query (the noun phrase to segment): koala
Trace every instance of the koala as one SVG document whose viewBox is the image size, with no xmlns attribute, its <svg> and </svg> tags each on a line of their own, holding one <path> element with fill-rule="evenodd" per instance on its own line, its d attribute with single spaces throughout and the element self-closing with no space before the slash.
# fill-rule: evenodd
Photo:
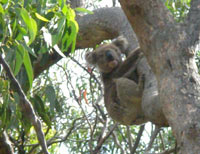
<svg viewBox="0 0 200 154">
<path fill-rule="evenodd" d="M 144 115 L 141 104 L 142 103 L 143 87 L 143 81 L 142 77 L 138 77 L 137 70 L 137 64 L 138 60 L 142 55 L 140 49 L 136 50 L 123 61 L 121 56 L 125 51 L 128 47 L 128 43 L 127 43 L 126 39 L 121 36 L 109 43 L 104 44 L 99 46 L 98 48 L 91 52 L 86 53 L 85 58 L 88 63 L 92 65 L 97 67 L 101 75 L 102 80 L 104 87 L 104 100 L 105 106 L 111 118 L 120 123 L 124 125 L 131 125 L 135 124 L 138 125 L 147 122 L 147 120 Z"/>
</svg>

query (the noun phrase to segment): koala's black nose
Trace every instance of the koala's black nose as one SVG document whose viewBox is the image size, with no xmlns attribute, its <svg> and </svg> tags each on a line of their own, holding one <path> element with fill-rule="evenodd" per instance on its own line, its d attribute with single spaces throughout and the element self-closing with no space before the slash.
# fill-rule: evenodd
<svg viewBox="0 0 200 154">
<path fill-rule="evenodd" d="M 112 54 L 111 55 L 111 51 L 107 51 L 109 52 L 106 52 L 106 59 L 110 61 L 114 60 L 114 58 Z"/>
</svg>

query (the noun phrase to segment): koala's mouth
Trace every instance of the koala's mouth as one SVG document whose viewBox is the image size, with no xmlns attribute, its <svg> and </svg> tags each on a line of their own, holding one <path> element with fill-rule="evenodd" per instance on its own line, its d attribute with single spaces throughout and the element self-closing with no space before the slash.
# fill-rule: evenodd
<svg viewBox="0 0 200 154">
<path fill-rule="evenodd" d="M 110 68 L 114 68 L 118 66 L 118 61 L 116 60 L 112 60 L 114 61 L 110 61 L 108 64 L 108 65 Z"/>
</svg>

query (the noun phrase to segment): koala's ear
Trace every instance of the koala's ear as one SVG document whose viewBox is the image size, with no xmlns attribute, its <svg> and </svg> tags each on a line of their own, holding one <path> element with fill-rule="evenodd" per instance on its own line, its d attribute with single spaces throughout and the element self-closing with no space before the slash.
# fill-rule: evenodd
<svg viewBox="0 0 200 154">
<path fill-rule="evenodd" d="M 87 52 L 85 56 L 86 61 L 90 64 L 93 65 L 97 64 L 96 63 L 97 58 L 96 53 L 95 51 L 91 52 Z"/>
<path fill-rule="evenodd" d="M 122 36 L 119 36 L 119 37 L 113 40 L 112 43 L 118 47 L 121 51 L 121 52 L 125 52 L 125 51 L 128 47 L 128 42 L 126 38 Z"/>
</svg>

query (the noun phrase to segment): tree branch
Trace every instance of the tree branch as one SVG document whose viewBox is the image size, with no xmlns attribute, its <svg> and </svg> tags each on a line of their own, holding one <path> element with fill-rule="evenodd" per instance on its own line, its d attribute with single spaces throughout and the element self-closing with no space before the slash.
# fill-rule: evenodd
<svg viewBox="0 0 200 154">
<path fill-rule="evenodd" d="M 28 120 L 29 118 L 31 122 L 35 129 L 37 136 L 39 142 L 45 154 L 49 154 L 48 152 L 46 143 L 43 131 L 42 130 L 42 125 L 38 117 L 37 117 L 33 108 L 30 101 L 27 98 L 22 89 L 20 85 L 12 73 L 12 72 L 9 66 L 5 60 L 3 58 L 1 53 L 0 55 L 0 64 L 2 64 L 5 71 L 7 75 L 11 82 L 11 83 L 15 89 L 14 89 L 18 94 L 20 98 L 20 106 L 22 110 L 27 118 Z"/>
<path fill-rule="evenodd" d="M 151 37 L 155 34 L 155 32 L 163 30 L 163 28 L 170 24 L 174 23 L 173 17 L 172 17 L 170 13 L 164 5 L 162 1 L 158 0 L 131 0 L 133 1 L 127 0 L 120 0 L 120 3 L 124 11 L 127 16 L 129 21 L 133 27 L 140 42 L 141 44 L 141 37 L 148 39 L 145 41 L 150 41 Z"/>
<path fill-rule="evenodd" d="M 95 154 L 97 154 L 101 148 L 103 144 L 109 137 L 117 126 L 119 124 L 115 124 L 111 129 L 111 130 L 105 135 L 106 136 L 101 139 L 96 147 L 93 152 Z"/>
<path fill-rule="evenodd" d="M 194 45 L 193 46 L 197 44 L 198 42 L 199 44 L 200 34 L 200 17 L 199 19 L 200 13 L 200 0 L 192 0 L 191 2 L 191 6 L 189 12 L 187 20 L 185 21 L 187 26 L 186 27 L 187 35 L 189 36 L 190 40 L 190 45 Z"/>
<path fill-rule="evenodd" d="M 120 149 L 122 154 L 125 154 L 125 152 L 120 143 L 114 130 L 112 134 L 115 144 L 116 144 L 119 148 Z"/>
<path fill-rule="evenodd" d="M 117 37 L 121 35 L 125 36 L 130 44 L 128 49 L 127 52 L 129 52 L 135 49 L 139 46 L 138 43 L 136 36 L 132 28 L 123 12 L 121 8 L 117 7 L 112 7 L 114 8 L 101 8 L 94 11 L 94 14 L 90 14 L 82 16 L 77 18 L 77 21 L 79 25 L 79 31 L 77 39 L 76 49 L 81 49 L 85 48 L 94 47 L 98 44 L 102 42 L 104 40 L 112 39 Z M 47 52 L 39 58 L 34 62 L 34 77 L 38 77 L 39 74 L 51 66 L 59 61 L 62 57 L 55 52 L 50 54 Z M 68 57 L 69 53 L 67 50 L 64 54 Z M 45 59 L 45 64 L 41 63 L 42 60 Z"/>
<path fill-rule="evenodd" d="M 137 39 L 135 34 L 132 29 L 126 17 L 121 8 L 117 7 L 112 7 L 110 8 L 101 8 L 94 11 L 94 14 L 89 14 L 81 17 L 77 19 L 77 21 L 79 25 L 79 30 L 77 42 L 77 48 L 82 48 L 95 47 L 97 43 L 98 44 L 105 40 L 111 39 L 115 38 L 120 35 L 124 35 L 127 39 L 128 41 L 132 43 L 129 48 L 132 50 L 138 47 Z"/>
<path fill-rule="evenodd" d="M 148 152 L 150 150 L 151 150 L 153 143 L 156 137 L 160 130 L 160 127 L 156 126 L 152 134 L 151 133 L 150 141 L 148 145 L 148 146 L 145 151 Z"/>
<path fill-rule="evenodd" d="M 140 130 L 139 131 L 134 145 L 131 151 L 131 154 L 134 154 L 139 144 L 143 131 L 144 131 L 145 125 L 141 125 L 143 126 L 140 126 Z"/>
</svg>

